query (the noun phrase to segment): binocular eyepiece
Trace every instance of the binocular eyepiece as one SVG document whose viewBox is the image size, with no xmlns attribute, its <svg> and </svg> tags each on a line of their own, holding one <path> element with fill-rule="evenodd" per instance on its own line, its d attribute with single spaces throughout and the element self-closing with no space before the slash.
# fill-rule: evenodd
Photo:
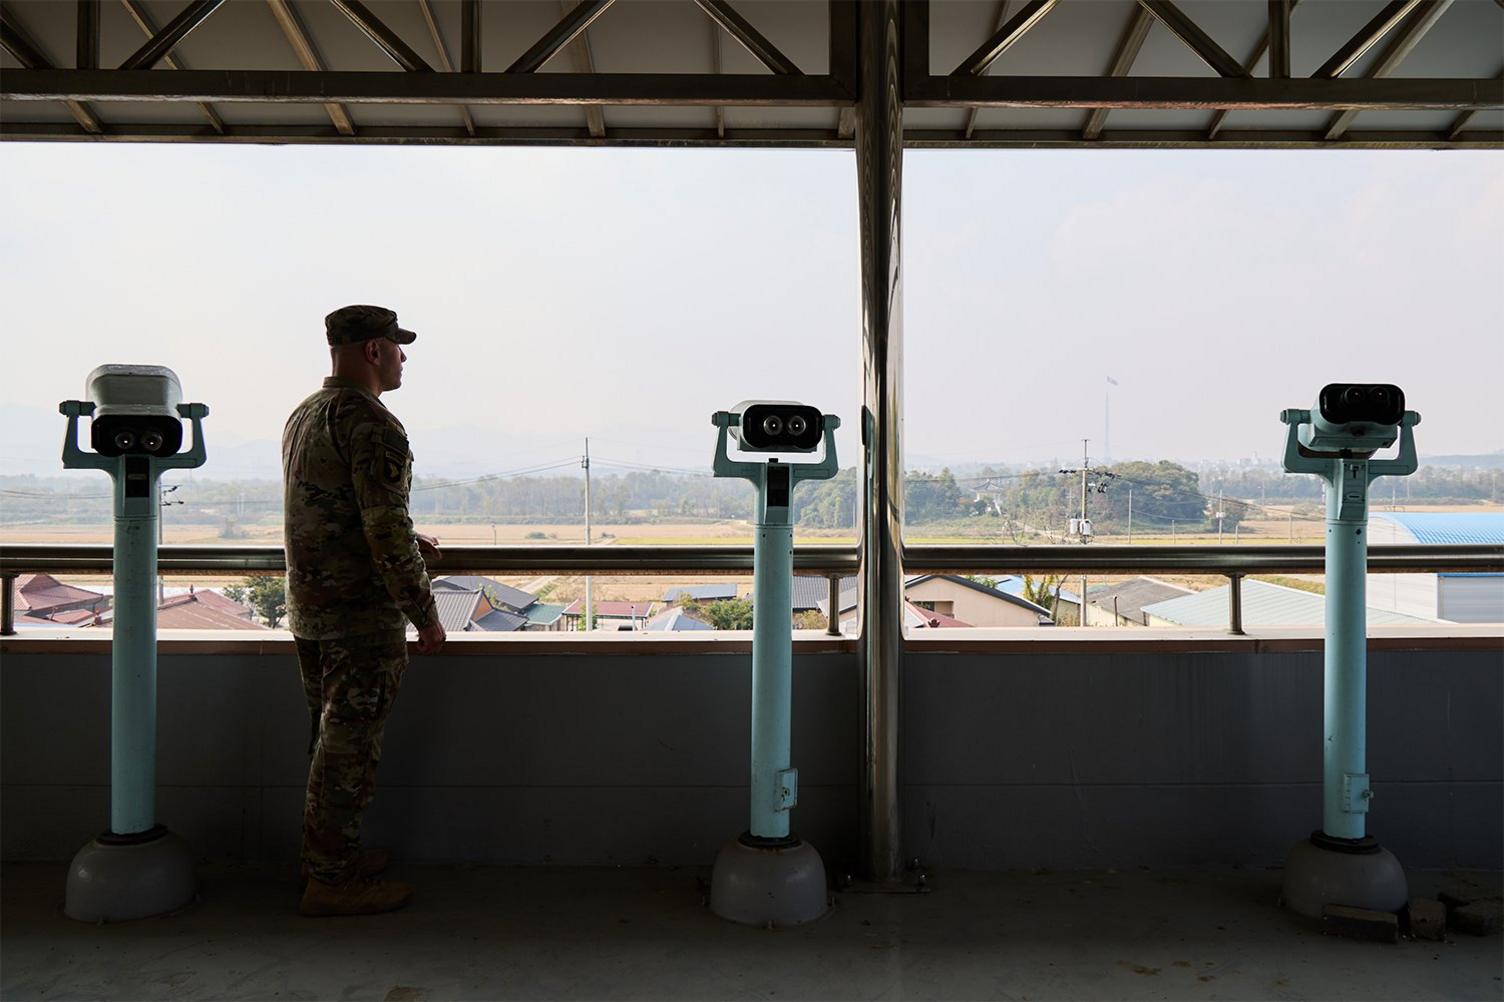
<svg viewBox="0 0 1504 1002">
<path fill-rule="evenodd" d="M 1323 387 L 1318 400 L 1318 409 L 1322 418 L 1333 425 L 1361 422 L 1377 425 L 1398 425 L 1403 417 L 1405 402 L 1403 391 L 1394 384 L 1357 384 L 1333 383 Z"/>
<path fill-rule="evenodd" d="M 1321 389 L 1314 410 L 1287 410 L 1281 413 L 1281 419 L 1296 429 L 1299 444 L 1309 455 L 1370 456 L 1379 449 L 1389 448 L 1400 435 L 1401 427 L 1419 423 L 1419 415 L 1405 410 L 1405 395 L 1397 385 L 1383 383 L 1330 383 Z"/>
<path fill-rule="evenodd" d="M 103 456 L 142 455 L 163 457 L 177 454 L 182 446 L 183 428 L 179 418 L 162 415 L 106 415 L 95 416 L 90 429 L 90 439 L 93 450 Z"/>
<path fill-rule="evenodd" d="M 747 451 L 770 452 L 813 452 L 819 447 L 824 431 L 824 417 L 817 407 L 789 402 L 763 402 L 748 404 L 741 413 L 737 434 L 741 448 Z"/>
<path fill-rule="evenodd" d="M 93 370 L 86 379 L 86 398 L 93 405 L 90 438 L 94 451 L 103 456 L 145 455 L 161 458 L 176 455 L 182 447 L 184 434 L 179 411 L 182 395 L 178 377 L 167 367 L 144 365 L 102 365 Z"/>
</svg>

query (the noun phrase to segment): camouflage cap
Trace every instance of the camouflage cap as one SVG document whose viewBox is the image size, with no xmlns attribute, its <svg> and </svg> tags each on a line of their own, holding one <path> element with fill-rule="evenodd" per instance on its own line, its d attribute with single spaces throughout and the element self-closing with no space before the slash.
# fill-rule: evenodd
<svg viewBox="0 0 1504 1002">
<path fill-rule="evenodd" d="M 416 338 L 416 333 L 398 327 L 396 312 L 389 309 L 370 305 L 351 305 L 335 310 L 326 316 L 326 336 L 329 346 L 359 343 L 373 338 L 384 337 L 400 344 L 411 344 Z"/>
</svg>

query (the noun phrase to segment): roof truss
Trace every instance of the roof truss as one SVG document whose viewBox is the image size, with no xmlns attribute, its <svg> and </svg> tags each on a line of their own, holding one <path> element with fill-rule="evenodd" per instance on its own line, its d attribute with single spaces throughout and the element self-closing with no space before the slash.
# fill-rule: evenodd
<svg viewBox="0 0 1504 1002">
<path fill-rule="evenodd" d="M 810 49 L 754 0 L 681 0 L 709 24 L 694 60 L 709 72 L 619 72 L 620 42 L 604 62 L 592 34 L 613 39 L 613 0 L 548 0 L 552 23 L 531 38 L 508 30 L 522 53 L 494 52 L 498 31 L 489 23 L 515 17 L 519 6 L 492 0 L 395 0 L 377 9 L 359 0 L 266 0 L 265 6 L 303 69 L 212 67 L 199 55 L 183 58 L 232 6 L 220 0 L 189 0 L 159 29 L 139 0 L 102 0 L 122 5 L 139 31 L 119 69 L 100 67 L 101 44 L 121 49 L 96 0 L 72 4 L 0 0 L 0 42 L 19 65 L 0 74 L 0 100 L 29 114 L 0 114 L 0 137 L 13 140 L 117 139 L 130 141 L 373 142 L 850 146 L 859 53 L 854 0 L 796 6 L 829 35 L 825 67 L 807 65 Z M 1503 44 L 1480 73 L 1444 77 L 1400 75 L 1400 66 L 1452 11 L 1480 0 L 1389 0 L 1337 35 L 1306 10 L 1346 0 L 1233 0 L 1260 33 L 1240 60 L 1225 47 L 1236 40 L 1225 22 L 1203 24 L 1172 0 L 1127 0 L 1083 29 L 1079 13 L 1068 28 L 1108 53 L 1096 75 L 1040 75 L 1014 67 L 1037 66 L 1039 47 L 1060 47 L 1066 6 L 1055 0 L 1000 1 L 986 26 L 956 27 L 956 6 L 909 0 L 904 4 L 900 42 L 903 77 L 907 143 L 915 147 L 1042 146 L 1304 147 L 1322 145 L 1504 148 L 1504 135 L 1484 113 L 1504 107 Z M 315 6 L 336 10 L 394 65 L 391 70 L 350 69 L 350 56 L 310 30 Z M 609 107 L 704 108 L 703 125 L 607 126 Z M 1205 65 L 1200 75 L 1165 75 L 1141 55 L 1156 31 Z M 1363 129 L 1363 112 L 1442 112 L 1429 129 Z M 1292 75 L 1290 43 L 1321 24 L 1325 63 Z M 579 106 L 573 117 L 548 124 L 510 123 L 500 108 Z M 132 121 L 130 108 L 198 105 L 198 119 Z M 1147 112 L 1206 112 L 1201 127 L 1143 128 Z M 1044 129 L 1015 113 L 1077 108 L 1076 124 Z M 1272 125 L 1273 112 L 1330 111 L 1320 127 Z M 382 122 L 381 107 L 433 108 L 428 124 Z M 69 34 L 74 66 L 61 65 L 36 38 L 56 39 L 61 29 Z M 279 119 L 276 107 L 312 104 L 324 108 L 323 127 L 291 112 Z M 755 127 L 736 123 L 735 109 L 769 109 Z M 1110 128 L 1109 115 L 1131 109 L 1136 128 Z M 816 125 L 807 114 L 779 116 L 778 109 L 827 110 Z M 1504 39 L 1504 2 L 1486 5 Z M 934 72 L 931 51 L 956 51 Z M 255 107 L 255 117 L 228 111 L 234 105 Z M 652 68 L 649 52 L 628 68 Z M 266 61 L 285 64 L 286 48 Z M 31 110 L 55 107 L 55 118 Z"/>
</svg>

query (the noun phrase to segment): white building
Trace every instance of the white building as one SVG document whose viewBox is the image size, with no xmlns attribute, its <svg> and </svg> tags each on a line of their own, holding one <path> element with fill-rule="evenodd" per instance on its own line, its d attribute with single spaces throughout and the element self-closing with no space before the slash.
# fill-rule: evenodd
<svg viewBox="0 0 1504 1002">
<path fill-rule="evenodd" d="M 1418 573 L 1414 574 L 1369 574 L 1367 580 L 1367 603 L 1370 608 L 1389 610 L 1423 618 L 1459 622 L 1504 622 L 1504 575 L 1484 573 Z M 1444 545 L 1449 544 L 1504 545 L 1504 512 L 1432 513 L 1384 512 L 1370 515 L 1369 540 L 1371 545 L 1404 544 Z"/>
</svg>

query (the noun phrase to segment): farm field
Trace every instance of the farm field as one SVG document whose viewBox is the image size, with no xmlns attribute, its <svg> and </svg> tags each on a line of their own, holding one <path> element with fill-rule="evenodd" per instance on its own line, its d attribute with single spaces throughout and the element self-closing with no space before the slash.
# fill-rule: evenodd
<svg viewBox="0 0 1504 1002">
<path fill-rule="evenodd" d="M 752 541 L 753 527 L 743 520 L 700 521 L 689 523 L 606 523 L 592 527 L 598 545 L 666 546 L 747 545 Z M 581 545 L 584 541 L 583 525 L 420 522 L 418 531 L 437 537 L 442 545 Z M 1325 530 L 1320 513 L 1307 504 L 1291 515 L 1244 521 L 1236 532 L 1224 532 L 1221 544 L 1318 544 Z M 597 577 L 592 580 L 596 601 L 658 601 L 670 587 L 704 583 L 737 583 L 739 594 L 749 594 L 753 579 L 748 575 L 736 578 L 637 576 Z M 0 525 L 0 543 L 109 543 L 113 532 L 110 523 L 69 524 Z M 281 542 L 280 526 L 265 524 L 246 525 L 240 539 L 221 539 L 218 524 L 173 524 L 170 514 L 163 529 L 167 545 L 275 545 Z M 545 601 L 567 603 L 584 595 L 584 577 L 498 577 L 506 583 L 544 596 Z M 909 529 L 907 542 L 922 545 L 1011 542 L 1011 537 L 998 533 L 959 533 L 947 528 L 918 526 Z M 1131 545 L 1219 545 L 1216 533 L 1141 532 L 1135 529 Z M 838 530 L 798 530 L 796 543 L 855 545 L 855 533 Z M 1504 511 L 1504 505 L 1406 505 L 1395 510 L 1411 512 Z M 1221 585 L 1225 579 L 1205 576 L 1159 575 L 1163 579 L 1197 590 Z M 167 585 L 221 588 L 238 580 L 197 577 L 168 581 Z M 1279 580 L 1288 586 L 1321 590 L 1322 575 L 1298 575 Z M 1125 545 L 1131 541 L 1126 534 L 1101 534 L 1094 538 L 1097 545 Z M 69 578 L 84 586 L 107 584 L 108 578 Z M 1122 577 L 1091 577 L 1090 586 L 1121 581 Z M 1073 591 L 1080 588 L 1080 577 L 1071 576 L 1064 586 Z M 1378 505 L 1372 513 L 1381 514 L 1388 506 Z M 1268 505 L 1270 512 L 1291 509 Z"/>
</svg>

